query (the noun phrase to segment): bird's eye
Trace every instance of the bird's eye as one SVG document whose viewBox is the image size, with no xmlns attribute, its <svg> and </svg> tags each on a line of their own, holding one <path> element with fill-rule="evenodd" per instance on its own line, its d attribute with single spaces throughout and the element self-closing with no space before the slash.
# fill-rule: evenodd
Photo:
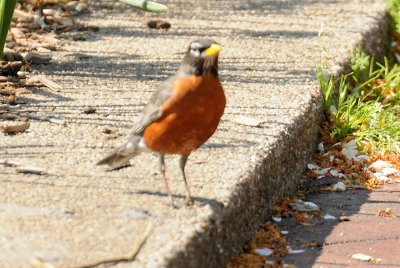
<svg viewBox="0 0 400 268">
<path fill-rule="evenodd" d="M 201 55 L 201 50 L 198 48 L 194 48 L 192 47 L 190 51 L 193 56 L 198 57 Z"/>
</svg>

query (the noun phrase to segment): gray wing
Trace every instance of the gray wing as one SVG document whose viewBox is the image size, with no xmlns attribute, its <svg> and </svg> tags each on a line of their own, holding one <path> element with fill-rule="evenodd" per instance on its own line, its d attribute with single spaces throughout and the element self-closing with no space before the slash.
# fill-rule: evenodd
<svg viewBox="0 0 400 268">
<path fill-rule="evenodd" d="M 148 104 L 144 108 L 141 115 L 139 116 L 131 130 L 131 134 L 138 135 L 142 135 L 146 127 L 153 122 L 158 119 L 162 116 L 162 112 L 161 108 L 163 104 L 172 96 L 173 90 L 173 80 L 175 79 L 175 75 L 163 82 L 158 90 L 154 92 Z"/>
<path fill-rule="evenodd" d="M 97 165 L 108 165 L 112 169 L 116 169 L 128 163 L 130 159 L 140 152 L 139 145 L 143 135 L 145 128 L 150 124 L 162 116 L 162 112 L 161 108 L 163 103 L 171 97 L 173 92 L 173 81 L 175 77 L 171 77 L 171 78 L 165 81 L 161 86 L 153 95 L 149 102 L 144 108 L 141 114 L 129 133 L 125 139 L 125 142 L 111 153 L 97 163 Z"/>
</svg>

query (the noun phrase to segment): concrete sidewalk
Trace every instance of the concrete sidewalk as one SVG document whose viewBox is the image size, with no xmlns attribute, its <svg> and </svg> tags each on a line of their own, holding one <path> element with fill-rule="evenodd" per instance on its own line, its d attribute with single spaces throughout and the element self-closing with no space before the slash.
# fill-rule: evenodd
<svg viewBox="0 0 400 268">
<path fill-rule="evenodd" d="M 28 107 L 35 107 L 50 115 L 61 115 L 67 120 L 66 126 L 44 122 L 32 122 L 30 129 L 18 136 L 0 136 L 0 158 L 43 167 L 47 175 L 22 175 L 7 167 L 0 166 L 0 267 L 29 267 L 39 260 L 60 267 L 71 267 L 125 255 L 140 243 L 148 227 L 153 226 L 147 240 L 134 262 L 120 263 L 117 267 L 221 267 L 230 255 L 237 252 L 269 214 L 271 207 L 280 196 L 294 189 L 313 150 L 317 135 L 321 100 L 315 69 L 325 61 L 334 73 L 340 71 L 351 51 L 361 43 L 370 51 L 377 51 L 386 32 L 384 1 L 333 0 L 329 1 L 190 1 L 168 1 L 169 13 L 155 16 L 169 21 L 173 25 L 170 31 L 148 30 L 144 24 L 147 15 L 111 1 L 97 1 L 92 14 L 79 18 L 83 22 L 101 28 L 86 41 L 73 43 L 56 52 L 52 63 L 39 69 L 64 87 L 61 93 L 39 88 L 25 99 Z M 220 127 L 211 140 L 189 158 L 187 172 L 195 202 L 193 207 L 171 208 L 158 170 L 158 160 L 152 155 L 142 155 L 134 159 L 130 167 L 111 172 L 95 166 L 95 162 L 117 145 L 128 132 L 133 120 L 162 80 L 174 73 L 190 40 L 212 37 L 223 45 L 220 61 L 221 78 L 227 95 L 228 105 Z M 171 187 L 179 205 L 183 204 L 185 190 L 179 174 L 175 158 L 171 157 L 166 160 Z M 257 128 L 235 124 L 232 120 L 241 115 L 256 117 L 266 122 Z M 83 111 L 88 105 L 96 107 L 96 113 L 84 115 Z"/>
</svg>

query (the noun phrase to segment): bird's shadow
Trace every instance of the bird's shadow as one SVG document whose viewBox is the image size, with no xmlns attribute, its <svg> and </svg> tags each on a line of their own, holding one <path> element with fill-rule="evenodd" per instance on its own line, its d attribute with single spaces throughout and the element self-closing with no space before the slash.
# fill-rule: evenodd
<svg viewBox="0 0 400 268">
<path fill-rule="evenodd" d="M 196 205 L 196 203 L 200 203 L 202 205 L 200 206 L 209 205 L 214 209 L 214 208 L 220 210 L 223 206 L 223 204 L 215 199 L 200 197 L 192 197 L 194 201 L 194 205 Z M 139 190 L 135 191 L 133 191 L 123 192 L 126 194 L 132 194 L 146 195 L 162 197 L 168 197 L 168 194 L 159 191 Z M 182 202 L 185 202 L 186 196 L 177 194 L 172 194 L 173 199 L 176 200 L 182 200 Z"/>
</svg>

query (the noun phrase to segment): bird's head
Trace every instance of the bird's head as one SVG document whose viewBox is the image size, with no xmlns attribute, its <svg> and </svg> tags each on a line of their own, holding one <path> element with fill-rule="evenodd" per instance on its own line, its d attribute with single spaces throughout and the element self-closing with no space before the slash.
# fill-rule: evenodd
<svg viewBox="0 0 400 268">
<path fill-rule="evenodd" d="M 222 47 L 213 40 L 209 39 L 203 39 L 201 40 L 197 40 L 192 42 L 189 47 L 187 51 L 183 61 L 181 67 L 186 73 L 189 72 L 190 74 L 198 76 L 203 75 L 211 75 L 218 76 L 218 55 Z"/>
</svg>

